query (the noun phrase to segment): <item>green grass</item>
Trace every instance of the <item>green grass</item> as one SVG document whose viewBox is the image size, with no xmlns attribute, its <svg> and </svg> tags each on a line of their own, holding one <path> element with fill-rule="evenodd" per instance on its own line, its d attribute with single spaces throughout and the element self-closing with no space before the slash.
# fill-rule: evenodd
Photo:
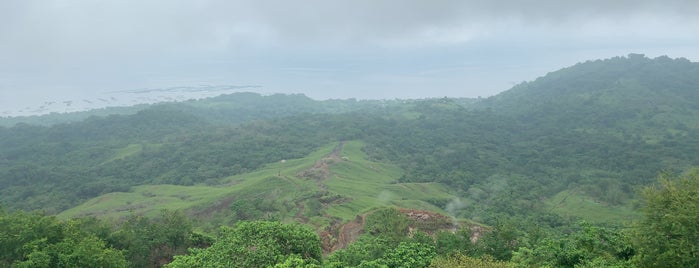
<svg viewBox="0 0 699 268">
<path fill-rule="evenodd" d="M 146 185 L 133 187 L 131 192 L 121 192 L 109 193 L 90 200 L 78 206 L 62 212 L 58 217 L 69 218 L 85 216 L 94 216 L 112 218 L 118 218 L 126 216 L 133 212 L 150 216 L 155 215 L 162 209 L 176 210 L 189 208 L 194 205 L 198 205 L 213 202 L 222 197 L 226 194 L 227 189 L 203 186 L 152 185 Z"/>
<path fill-rule="evenodd" d="M 116 151 L 114 155 L 111 159 L 107 160 L 107 162 L 123 159 L 132 155 L 134 155 L 140 153 L 143 149 L 143 145 L 139 144 L 129 144 L 128 146 L 121 148 L 117 150 Z"/>
<path fill-rule="evenodd" d="M 288 221 L 296 220 L 296 216 L 301 215 L 308 216 L 308 223 L 317 227 L 326 226 L 332 222 L 331 217 L 350 220 L 359 215 L 381 206 L 393 206 L 442 212 L 442 208 L 431 205 L 430 200 L 450 200 L 455 197 L 450 195 L 447 187 L 438 183 L 395 183 L 403 171 L 397 166 L 371 161 L 361 149 L 365 144 L 360 141 L 350 141 L 344 143 L 341 153 L 342 159 L 329 164 L 330 177 L 320 181 L 299 176 L 303 172 L 314 166 L 316 162 L 333 152 L 338 143 L 329 144 L 320 148 L 306 157 L 271 163 L 255 171 L 221 179 L 222 184 L 217 186 L 198 185 L 192 186 L 162 185 L 146 185 L 133 187 L 130 192 L 109 193 L 90 200 L 78 206 L 62 212 L 58 217 L 65 218 L 92 216 L 113 219 L 118 219 L 133 213 L 156 217 L 161 209 L 186 211 L 192 215 L 204 215 L 203 211 L 212 211 L 219 214 L 231 213 L 228 204 L 233 200 L 241 199 L 271 201 L 277 206 L 286 205 L 279 214 L 281 220 Z M 318 208 L 318 200 L 323 196 L 341 196 L 344 201 L 326 204 L 323 211 L 312 211 L 308 208 L 313 204 Z M 140 145 L 131 145 L 119 150 L 114 159 L 125 157 L 140 150 Z M 320 188 L 322 184 L 328 191 Z"/>
<path fill-rule="evenodd" d="M 215 206 L 220 200 L 231 197 L 236 198 L 252 198 L 258 195 L 263 195 L 278 189 L 284 189 L 282 198 L 291 198 L 303 192 L 301 189 L 307 189 L 315 185 L 295 178 L 295 174 L 312 166 L 316 159 L 331 152 L 335 144 L 321 148 L 305 158 L 295 159 L 277 163 L 268 164 L 259 170 L 249 173 L 229 177 L 224 179 L 224 184 L 220 186 L 209 186 L 201 185 L 189 186 L 167 185 L 145 185 L 133 187 L 130 192 L 121 192 L 109 193 L 92 199 L 80 205 L 62 212 L 58 217 L 69 218 L 85 216 L 94 216 L 113 219 L 123 217 L 133 213 L 147 215 L 157 215 L 161 209 L 180 210 L 188 210 L 210 206 Z"/>
<path fill-rule="evenodd" d="M 394 206 L 443 212 L 441 208 L 432 205 L 426 200 L 435 199 L 454 199 L 445 186 L 437 183 L 415 183 L 399 184 L 394 182 L 401 176 L 403 171 L 394 165 L 370 161 L 365 153 L 360 149 L 365 145 L 359 141 L 345 142 L 341 155 L 347 160 L 337 163 L 330 167 L 331 177 L 325 183 L 331 192 L 350 198 L 349 202 L 328 207 L 328 214 L 347 220 L 354 218 L 358 214 L 364 213 L 377 207 L 390 205 Z"/>
<path fill-rule="evenodd" d="M 627 204 L 616 206 L 608 205 L 595 200 L 592 198 L 573 190 L 564 190 L 546 201 L 546 204 L 550 210 L 564 217 L 573 217 L 592 222 L 603 223 L 624 224 L 629 223 L 640 216 L 637 210 L 633 209 L 632 204 Z"/>
</svg>

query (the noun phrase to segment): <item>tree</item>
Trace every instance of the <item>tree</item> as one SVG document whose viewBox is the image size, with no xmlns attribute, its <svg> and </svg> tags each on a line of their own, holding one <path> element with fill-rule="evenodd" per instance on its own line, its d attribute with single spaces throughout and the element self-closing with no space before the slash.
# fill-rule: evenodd
<svg viewBox="0 0 699 268">
<path fill-rule="evenodd" d="M 634 261 L 640 267 L 699 267 L 699 212 L 699 169 L 695 169 L 686 175 L 679 178 L 674 178 L 667 174 L 661 175 L 658 185 L 645 188 L 642 194 L 645 205 L 642 209 L 644 217 L 638 226 L 634 236 L 638 253 Z"/>
<path fill-rule="evenodd" d="M 27 213 L 23 212 L 7 213 L 0 211 L 0 261 L 0 266 L 5 267 L 128 267 L 127 262 L 121 251 L 108 247 L 105 242 L 92 233 L 81 230 L 81 223 L 75 220 L 61 221 L 52 216 L 47 216 L 40 213 Z"/>
<path fill-rule="evenodd" d="M 532 247 L 520 247 L 513 255 L 511 261 L 517 267 L 625 267 L 629 266 L 629 259 L 633 256 L 634 252 L 626 234 L 615 229 L 596 226 L 586 222 L 581 222 L 577 228 L 572 233 L 559 237 L 545 238 Z"/>
<path fill-rule="evenodd" d="M 305 265 L 319 263 L 322 259 L 319 237 L 312 230 L 298 224 L 284 224 L 277 222 L 256 221 L 254 222 L 241 222 L 234 229 L 227 227 L 222 227 L 221 232 L 216 242 L 210 247 L 205 249 L 190 249 L 190 254 L 177 256 L 167 267 L 266 267 L 280 264 L 280 266 L 301 262 Z"/>
<path fill-rule="evenodd" d="M 455 252 L 461 252 L 467 254 L 467 255 L 474 254 L 476 249 L 474 244 L 471 240 L 472 232 L 468 227 L 464 227 L 457 232 L 453 233 L 449 231 L 442 231 L 437 233 L 435 242 L 436 246 L 436 252 L 441 255 L 449 254 Z"/>
<path fill-rule="evenodd" d="M 478 258 L 472 257 L 459 253 L 455 253 L 453 254 L 445 255 L 441 255 L 433 259 L 429 267 L 432 268 L 451 268 L 468 267 L 491 268 L 507 268 L 512 266 L 507 262 L 501 261 L 493 259 L 490 255 L 484 255 Z"/>
<path fill-rule="evenodd" d="M 427 267 L 436 255 L 435 249 L 433 245 L 411 242 L 401 242 L 397 247 L 390 250 L 385 254 L 380 263 L 392 268 L 395 267 L 418 268 Z"/>
<path fill-rule="evenodd" d="M 325 267 L 356 267 L 362 265 L 368 265 L 367 263 L 381 258 L 385 253 L 395 246 L 384 237 L 380 236 L 362 235 L 354 243 L 350 244 L 347 248 L 335 251 L 328 257 L 325 263 Z"/>
<path fill-rule="evenodd" d="M 382 236 L 386 237 L 390 242 L 397 243 L 401 241 L 406 237 L 410 223 L 410 219 L 398 210 L 394 208 L 382 208 L 370 214 L 366 217 L 365 231 L 371 235 Z"/>
<path fill-rule="evenodd" d="M 174 211 L 162 210 L 159 218 L 152 218 L 136 215 L 132 215 L 117 228 L 109 237 L 109 241 L 118 249 L 122 249 L 131 263 L 130 265 L 136 267 L 149 267 L 162 265 L 171 261 L 174 255 L 183 254 L 187 252 L 187 248 L 192 247 L 200 246 L 207 243 L 202 237 L 195 234 L 192 229 L 192 225 L 183 213 L 179 211 Z"/>
</svg>

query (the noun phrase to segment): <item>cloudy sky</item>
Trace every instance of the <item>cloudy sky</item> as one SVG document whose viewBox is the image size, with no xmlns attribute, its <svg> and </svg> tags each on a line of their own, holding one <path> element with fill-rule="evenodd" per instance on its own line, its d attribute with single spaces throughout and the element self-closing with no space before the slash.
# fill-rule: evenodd
<svg viewBox="0 0 699 268">
<path fill-rule="evenodd" d="M 0 112 L 10 113 L 51 101 L 114 99 L 114 92 L 181 86 L 200 87 L 204 85 L 258 85 L 250 90 L 265 93 L 303 93 L 316 99 L 337 98 L 361 98 L 479 97 L 496 94 L 522 81 L 532 80 L 551 71 L 583 61 L 639 53 L 652 57 L 663 55 L 699 60 L 699 1 L 588 0 L 580 1 L 426 0 L 422 1 L 376 0 L 241 1 L 229 0 L 131 0 L 108 1 L 86 0 L 0 0 Z"/>
</svg>

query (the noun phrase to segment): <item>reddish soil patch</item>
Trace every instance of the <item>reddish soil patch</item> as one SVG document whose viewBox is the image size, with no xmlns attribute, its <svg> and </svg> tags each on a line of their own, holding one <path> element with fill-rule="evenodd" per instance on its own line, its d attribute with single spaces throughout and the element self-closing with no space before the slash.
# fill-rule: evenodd
<svg viewBox="0 0 699 268">
<path fill-rule="evenodd" d="M 420 231 L 425 232 L 431 235 L 435 235 L 438 231 L 446 231 L 444 230 L 454 231 L 456 228 L 455 224 L 452 218 L 435 212 L 420 210 L 410 209 L 406 209 L 402 208 L 398 210 L 414 222 L 410 228 L 411 231 L 416 229 Z"/>
<path fill-rule="evenodd" d="M 345 224 L 341 224 L 340 220 L 336 220 L 332 225 L 327 227 L 319 234 L 321 238 L 323 253 L 328 254 L 336 250 L 346 248 L 348 245 L 357 240 L 360 235 L 364 233 L 365 219 L 366 215 L 358 215 L 355 219 Z"/>
</svg>

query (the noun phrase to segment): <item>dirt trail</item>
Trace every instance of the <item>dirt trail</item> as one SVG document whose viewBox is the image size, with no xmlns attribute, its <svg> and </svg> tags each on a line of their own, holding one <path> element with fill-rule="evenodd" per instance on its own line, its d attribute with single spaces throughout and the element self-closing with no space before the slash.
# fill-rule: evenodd
<svg viewBox="0 0 699 268">
<path fill-rule="evenodd" d="M 342 157 L 340 156 L 344 145 L 344 141 L 340 141 L 333 151 L 317 161 L 312 167 L 297 174 L 299 177 L 311 179 L 315 180 L 318 187 L 322 193 L 327 193 L 327 186 L 323 184 L 323 181 L 329 179 L 331 174 L 329 168 L 333 164 L 339 162 L 344 161 Z"/>
<path fill-rule="evenodd" d="M 352 199 L 331 193 L 330 192 L 324 182 L 331 177 L 330 167 L 334 164 L 339 162 L 346 161 L 341 155 L 344 145 L 344 141 L 340 141 L 331 152 L 315 162 L 313 166 L 297 174 L 297 177 L 315 181 L 319 191 L 312 198 L 296 201 L 297 210 L 296 219 L 303 223 L 308 223 L 308 218 L 303 214 L 308 207 L 304 204 L 310 199 L 317 198 L 322 206 L 322 216 L 332 220 L 330 225 L 319 231 L 322 243 L 322 249 L 326 254 L 338 249 L 346 247 L 350 243 L 356 240 L 359 235 L 363 232 L 364 220 L 364 216 L 359 216 L 354 220 L 343 225 L 342 220 L 329 216 L 324 210 L 331 205 L 343 203 Z"/>
</svg>

